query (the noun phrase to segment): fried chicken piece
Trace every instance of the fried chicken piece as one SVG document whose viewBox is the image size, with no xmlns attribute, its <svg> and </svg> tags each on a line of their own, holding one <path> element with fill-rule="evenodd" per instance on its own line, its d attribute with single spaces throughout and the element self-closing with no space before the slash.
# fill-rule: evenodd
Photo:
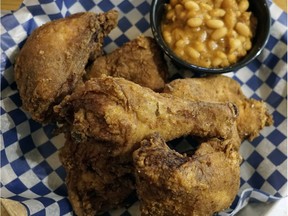
<svg viewBox="0 0 288 216">
<path fill-rule="evenodd" d="M 164 88 L 165 82 L 167 78 L 168 70 L 163 54 L 156 43 L 154 39 L 150 37 L 139 36 L 135 39 L 125 44 L 111 53 L 100 57 L 95 60 L 90 70 L 87 74 L 88 79 L 94 77 L 99 77 L 103 74 L 118 77 L 122 77 L 126 79 L 130 80 L 142 86 L 150 88 L 157 91 Z"/>
<path fill-rule="evenodd" d="M 101 143 L 91 139 L 88 141 L 80 143 L 73 142 L 69 133 L 66 133 L 67 140 L 60 152 L 59 157 L 67 174 L 66 181 L 70 203 L 72 204 L 74 212 L 79 216 L 93 216 L 99 213 L 104 212 L 113 208 L 119 207 L 124 205 L 126 200 L 135 190 L 135 186 L 134 169 L 131 155 L 128 157 L 124 155 L 118 157 L 114 157 L 109 153 L 111 146 L 109 143 Z"/>
<path fill-rule="evenodd" d="M 166 141 L 171 140 L 191 133 L 200 137 L 217 137 L 226 138 L 231 136 L 231 128 L 234 123 L 237 116 L 237 109 L 232 103 L 217 103 L 195 102 L 188 101 L 168 94 L 160 94 L 125 79 L 112 77 L 103 77 L 89 80 L 75 90 L 72 95 L 66 97 L 59 106 L 55 106 L 55 111 L 60 116 L 67 119 L 72 124 L 71 134 L 73 139 L 82 142 L 91 137 L 103 142 L 110 142 L 115 144 L 113 151 L 115 156 L 135 149 L 135 144 L 139 142 L 144 138 L 154 132 L 159 132 Z"/>
<path fill-rule="evenodd" d="M 214 76 L 208 76 L 204 78 L 191 78 L 181 79 L 175 80 L 165 86 L 163 92 L 185 99 L 193 101 L 220 102 L 232 102 L 238 107 L 239 111 L 239 116 L 236 120 L 239 134 L 242 140 L 246 138 L 251 141 L 259 135 L 259 131 L 265 127 L 273 124 L 273 120 L 272 116 L 268 112 L 268 110 L 264 102 L 253 99 L 249 99 L 245 96 L 241 90 L 241 86 L 237 82 L 231 78 L 221 75 L 216 75 Z"/>
<path fill-rule="evenodd" d="M 66 94 L 70 94 L 76 85 L 82 78 L 85 71 L 85 67 L 89 59 L 93 60 L 102 53 L 102 46 L 104 37 L 116 26 L 117 22 L 118 12 L 113 10 L 106 13 L 97 14 L 90 12 L 79 13 L 74 15 L 47 23 L 35 30 L 29 37 L 18 55 L 14 69 L 15 73 L 15 78 L 23 104 L 23 108 L 29 112 L 34 120 L 41 122 L 48 122 L 51 116 L 52 107 L 60 102 Z"/>
<path fill-rule="evenodd" d="M 153 135 L 152 137 L 141 142 L 141 147 L 133 153 L 133 157 L 135 166 L 136 184 L 137 191 L 140 202 L 141 215 L 165 216 L 169 215 L 182 216 L 207 216 L 219 211 L 223 210 L 229 207 L 237 194 L 240 184 L 240 158 L 238 152 L 233 149 L 234 144 L 229 141 L 223 142 L 217 139 L 210 140 L 201 144 L 194 154 L 190 157 L 178 153 L 167 146 L 162 138 L 158 135 Z"/>
</svg>

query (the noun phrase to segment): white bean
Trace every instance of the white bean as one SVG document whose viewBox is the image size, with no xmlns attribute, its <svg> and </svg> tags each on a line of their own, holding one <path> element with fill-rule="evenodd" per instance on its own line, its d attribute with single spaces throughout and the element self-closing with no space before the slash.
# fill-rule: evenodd
<svg viewBox="0 0 288 216">
<path fill-rule="evenodd" d="M 165 42 L 169 44 L 173 43 L 172 42 L 172 38 L 171 33 L 167 31 L 163 31 L 163 35 L 162 33 Z"/>
<path fill-rule="evenodd" d="M 217 57 L 212 60 L 212 65 L 215 67 L 219 66 L 222 62 L 222 59 Z"/>
<path fill-rule="evenodd" d="M 250 50 L 252 46 L 252 44 L 250 40 L 247 40 L 244 46 L 244 47 L 246 50 Z"/>
<path fill-rule="evenodd" d="M 179 39 L 181 40 L 178 40 L 175 44 L 176 47 L 183 48 L 186 44 L 184 40 L 183 39 Z"/>
<path fill-rule="evenodd" d="M 204 3 L 200 3 L 200 8 L 204 9 L 208 11 L 212 10 L 213 9 L 211 5 Z"/>
<path fill-rule="evenodd" d="M 238 39 L 231 38 L 229 41 L 230 48 L 230 52 L 232 52 L 236 50 L 241 47 L 242 44 L 240 40 Z"/>
<path fill-rule="evenodd" d="M 200 58 L 199 63 L 199 65 L 203 67 L 207 67 L 207 68 L 211 67 L 211 60 L 207 58 L 208 59 L 201 60 Z"/>
<path fill-rule="evenodd" d="M 195 17 L 196 18 L 191 18 L 187 20 L 187 25 L 191 27 L 198 27 L 202 25 L 203 21 L 201 18 Z"/>
<path fill-rule="evenodd" d="M 170 20 L 174 20 L 172 19 L 175 18 L 175 14 L 174 10 L 169 10 L 171 11 L 167 12 L 166 17 L 166 19 Z"/>
<path fill-rule="evenodd" d="M 234 11 L 238 9 L 238 6 L 236 0 L 223 0 L 222 4 L 221 5 L 222 8 L 225 9 L 230 9 L 234 10 Z"/>
<path fill-rule="evenodd" d="M 217 51 L 216 54 L 216 56 L 222 59 L 226 59 L 227 57 L 227 56 L 224 52 L 220 51 Z"/>
<path fill-rule="evenodd" d="M 181 48 L 175 48 L 174 51 L 176 54 L 177 55 L 180 57 L 184 56 L 184 50 Z"/>
<path fill-rule="evenodd" d="M 224 27 L 214 30 L 212 34 L 211 33 L 211 38 L 214 40 L 218 40 L 222 38 L 226 35 L 228 31 L 226 27 Z"/>
<path fill-rule="evenodd" d="M 177 4 L 175 7 L 175 13 L 178 15 L 182 14 L 181 13 L 184 9 L 184 8 L 181 4 Z"/>
<path fill-rule="evenodd" d="M 241 12 L 245 12 L 249 7 L 249 2 L 246 0 L 241 0 L 238 5 L 239 11 Z"/>
<path fill-rule="evenodd" d="M 196 59 L 200 57 L 200 53 L 198 51 L 191 47 L 187 47 L 186 50 L 186 51 L 190 57 Z"/>
<path fill-rule="evenodd" d="M 228 61 L 231 63 L 235 63 L 237 60 L 237 58 L 235 54 L 233 53 L 232 53 L 228 55 Z"/>
<path fill-rule="evenodd" d="M 226 11 L 222 9 L 218 8 L 214 9 L 210 11 L 210 15 L 213 17 L 223 17 L 225 15 Z"/>
<path fill-rule="evenodd" d="M 220 28 L 224 26 L 224 22 L 222 20 L 212 19 L 211 20 L 207 20 L 206 23 L 206 25 L 210 28 L 216 29 Z"/>
<path fill-rule="evenodd" d="M 185 32 L 179 28 L 175 28 L 172 32 L 172 35 L 175 41 L 179 40 L 185 37 Z"/>
<path fill-rule="evenodd" d="M 245 24 L 241 22 L 240 22 L 236 23 L 236 24 L 235 28 L 238 33 L 246 37 L 250 37 L 251 36 L 251 32 L 248 26 Z"/>
<path fill-rule="evenodd" d="M 227 10 L 225 15 L 224 18 L 224 22 L 226 27 L 230 29 L 233 29 L 237 21 L 237 17 L 235 12 L 233 10 L 229 9 L 230 10 Z"/>
<path fill-rule="evenodd" d="M 198 4 L 196 2 L 192 1 L 186 1 L 184 4 L 184 6 L 187 10 L 191 10 L 198 11 L 200 8 Z"/>
<path fill-rule="evenodd" d="M 204 43 L 200 42 L 201 41 L 196 41 L 194 47 L 195 45 L 195 49 L 199 52 L 201 52 L 205 51 L 205 47 Z"/>
</svg>

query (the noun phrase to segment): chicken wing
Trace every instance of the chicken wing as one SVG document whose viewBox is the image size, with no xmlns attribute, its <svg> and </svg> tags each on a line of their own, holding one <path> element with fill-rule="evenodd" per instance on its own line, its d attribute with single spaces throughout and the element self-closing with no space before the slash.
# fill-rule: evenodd
<svg viewBox="0 0 288 216">
<path fill-rule="evenodd" d="M 122 77 L 126 79 L 130 80 L 142 86 L 150 88 L 157 91 L 158 90 L 163 89 L 168 74 L 168 70 L 163 54 L 156 43 L 154 39 L 150 37 L 139 36 L 135 39 L 125 44 L 108 55 L 104 55 L 96 59 L 87 74 L 87 79 L 94 77 L 99 77 L 103 74 L 112 76 L 117 77 Z"/>
<path fill-rule="evenodd" d="M 31 34 L 20 51 L 14 68 L 15 72 L 15 78 L 23 104 L 23 108 L 29 112 L 34 120 L 41 122 L 47 122 L 51 116 L 52 107 L 61 101 L 65 95 L 70 93 L 82 78 L 85 67 L 89 59 L 93 60 L 102 53 L 103 38 L 116 26 L 118 13 L 112 10 L 106 13 L 97 14 L 90 12 L 78 13 L 65 18 L 49 22 L 38 28 Z"/>
<path fill-rule="evenodd" d="M 122 155 L 114 158 L 110 153 L 111 144 L 107 143 L 101 143 L 91 139 L 88 141 L 80 143 L 73 142 L 69 133 L 66 133 L 67 140 L 60 152 L 59 157 L 67 174 L 66 179 L 66 183 L 68 191 L 69 200 L 73 207 L 73 209 L 78 216 L 93 216 L 99 213 L 104 212 L 117 207 L 123 206 L 126 200 L 135 190 L 135 186 L 134 169 L 131 156 Z"/>
<path fill-rule="evenodd" d="M 137 191 L 140 202 L 141 215 L 158 216 L 174 215 L 177 216 L 207 216 L 219 211 L 223 210 L 229 207 L 234 199 L 238 191 L 240 183 L 240 158 L 238 152 L 232 148 L 239 144 L 233 144 L 233 139 L 225 142 L 215 139 L 209 141 L 201 144 L 195 153 L 190 157 L 178 153 L 167 146 L 162 138 L 158 134 L 141 142 L 141 147 L 133 153 L 134 165 L 135 165 L 136 185 Z"/>
<path fill-rule="evenodd" d="M 259 135 L 259 131 L 265 127 L 273 124 L 273 118 L 268 112 L 267 108 L 264 102 L 253 99 L 249 99 L 242 93 L 240 85 L 236 81 L 231 78 L 221 75 L 214 76 L 208 76 L 204 78 L 193 78 L 181 79 L 175 80 L 165 86 L 163 92 L 168 93 L 175 96 L 193 101 L 220 102 L 232 102 L 238 107 L 239 111 L 239 116 L 236 120 L 239 134 L 242 140 L 246 138 L 252 140 Z"/>
<path fill-rule="evenodd" d="M 65 117 L 72 126 L 71 132 L 72 138 L 81 142 L 86 140 L 91 137 L 106 142 L 111 142 L 115 144 L 113 151 L 116 156 L 135 149 L 135 144 L 139 142 L 144 138 L 154 132 L 159 132 L 166 141 L 171 140 L 184 135 L 193 134 L 200 137 L 215 137 L 226 138 L 231 136 L 231 128 L 237 117 L 237 109 L 232 103 L 218 103 L 192 102 L 167 94 L 160 94 L 122 78 L 104 77 L 87 80 L 84 85 L 79 85 L 72 95 L 66 97 L 59 106 L 55 106 L 55 111 L 60 116 Z"/>
</svg>

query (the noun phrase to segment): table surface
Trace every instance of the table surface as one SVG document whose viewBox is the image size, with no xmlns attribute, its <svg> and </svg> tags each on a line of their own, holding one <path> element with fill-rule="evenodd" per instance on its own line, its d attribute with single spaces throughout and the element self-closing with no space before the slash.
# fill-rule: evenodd
<svg viewBox="0 0 288 216">
<path fill-rule="evenodd" d="M 27 215 L 27 211 L 25 207 L 21 204 L 15 201 L 4 199 L 1 198 L 0 201 L 1 214 L 0 215 L 5 216 L 22 216 Z M 1 3 L 1 10 L 17 10 L 19 7 L 22 1 L 23 0 L 2 0 Z M 287 12 L 287 0 L 273 0 L 280 8 Z"/>
</svg>

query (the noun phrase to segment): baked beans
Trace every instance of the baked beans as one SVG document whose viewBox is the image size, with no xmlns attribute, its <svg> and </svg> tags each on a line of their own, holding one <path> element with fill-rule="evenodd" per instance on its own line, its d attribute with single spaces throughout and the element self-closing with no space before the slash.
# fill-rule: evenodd
<svg viewBox="0 0 288 216">
<path fill-rule="evenodd" d="M 161 25 L 163 38 L 170 48 L 175 52 L 177 56 L 186 61 L 193 64 L 204 67 L 212 67 L 214 68 L 225 67 L 237 62 L 241 57 L 245 56 L 252 46 L 252 40 L 256 26 L 256 20 L 252 13 L 248 11 L 249 5 L 249 0 L 171 0 L 165 7 L 166 11 Z"/>
</svg>

